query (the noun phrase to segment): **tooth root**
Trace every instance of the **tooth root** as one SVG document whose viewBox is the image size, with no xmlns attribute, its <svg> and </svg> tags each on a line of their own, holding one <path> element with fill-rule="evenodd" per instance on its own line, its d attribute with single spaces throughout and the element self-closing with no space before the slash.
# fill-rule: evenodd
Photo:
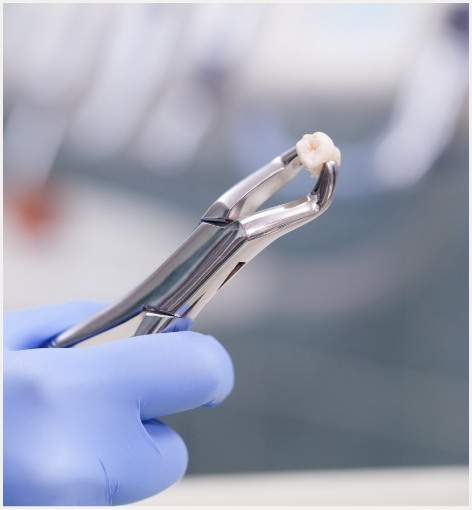
<svg viewBox="0 0 472 510">
<path fill-rule="evenodd" d="M 335 146 L 332 154 L 330 160 L 334 160 L 338 167 L 341 165 L 341 153 L 339 148 Z"/>
</svg>

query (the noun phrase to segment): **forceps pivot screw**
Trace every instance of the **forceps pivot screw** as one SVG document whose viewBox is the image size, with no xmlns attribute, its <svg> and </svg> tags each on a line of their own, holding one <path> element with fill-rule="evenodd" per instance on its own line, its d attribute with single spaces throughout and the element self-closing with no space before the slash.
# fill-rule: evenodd
<svg viewBox="0 0 472 510">
<path fill-rule="evenodd" d="M 233 186 L 211 205 L 194 231 L 172 255 L 150 276 L 124 297 L 88 319 L 66 330 L 48 343 L 47 347 L 68 347 L 115 327 L 141 314 L 142 319 L 135 335 L 140 335 L 160 332 L 177 319 L 186 317 L 195 318 L 224 284 L 228 281 L 249 261 L 277 238 L 315 219 L 327 209 L 333 200 L 339 164 L 333 160 L 320 164 L 321 171 L 313 189 L 305 197 L 257 212 L 261 205 L 297 175 L 303 167 L 296 148 L 292 148 Z"/>
</svg>

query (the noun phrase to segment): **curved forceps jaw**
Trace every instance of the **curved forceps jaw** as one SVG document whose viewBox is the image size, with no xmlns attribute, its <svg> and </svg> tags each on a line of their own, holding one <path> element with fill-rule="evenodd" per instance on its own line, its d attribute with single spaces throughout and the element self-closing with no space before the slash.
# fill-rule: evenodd
<svg viewBox="0 0 472 510">
<path fill-rule="evenodd" d="M 246 231 L 249 240 L 260 238 L 271 234 L 275 239 L 311 221 L 321 215 L 331 204 L 334 197 L 334 193 L 337 179 L 337 165 L 333 160 L 324 164 L 315 186 L 311 192 L 306 196 L 296 200 L 258 212 L 244 219 L 240 220 Z"/>
<path fill-rule="evenodd" d="M 296 149 L 292 148 L 275 158 L 266 165 L 249 175 L 230 188 L 214 202 L 203 216 L 202 221 L 214 223 L 229 223 L 235 221 L 239 221 L 250 213 L 254 213 L 259 207 L 296 176 L 302 168 Z"/>
</svg>

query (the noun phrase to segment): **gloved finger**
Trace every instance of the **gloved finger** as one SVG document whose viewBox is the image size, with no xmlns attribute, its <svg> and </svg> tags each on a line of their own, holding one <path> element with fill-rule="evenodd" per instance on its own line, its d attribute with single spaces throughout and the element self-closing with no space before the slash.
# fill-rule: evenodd
<svg viewBox="0 0 472 510">
<path fill-rule="evenodd" d="M 54 337 L 69 327 L 97 312 L 102 309 L 105 305 L 104 303 L 95 301 L 74 301 L 64 303 L 14 311 L 8 311 L 4 313 L 4 347 L 10 350 L 16 350 L 29 349 L 39 347 L 46 341 Z"/>
<path fill-rule="evenodd" d="M 151 496 L 166 489 L 184 476 L 188 461 L 188 454 L 186 446 L 180 436 L 173 430 L 158 420 L 150 420 L 144 423 L 128 424 L 117 424 L 117 428 L 125 434 L 122 440 L 113 448 L 101 453 L 100 459 L 107 481 L 109 504 L 117 505 L 132 503 Z"/>
<path fill-rule="evenodd" d="M 92 385 L 98 377 L 101 385 L 108 385 L 112 398 L 119 398 L 123 403 L 127 401 L 134 407 L 139 403 L 141 416 L 143 420 L 175 413 L 205 405 L 216 405 L 226 398 L 233 386 L 234 380 L 233 366 L 228 353 L 219 342 L 212 337 L 192 332 L 180 332 L 142 336 L 74 350 L 74 365 Z"/>
<path fill-rule="evenodd" d="M 15 458 L 6 463 L 4 480 L 8 505 L 62 505 L 104 505 L 132 503 L 162 491 L 183 477 L 187 466 L 188 458 L 187 448 L 179 435 L 166 425 L 156 420 L 142 423 L 137 416 L 118 411 L 101 418 L 90 416 L 85 403 L 82 407 L 85 416 L 74 415 L 67 429 L 56 425 L 64 417 L 55 416 L 47 422 L 55 433 L 43 435 L 36 422 L 19 424 L 30 431 L 28 438 L 42 439 L 33 450 L 26 445 L 19 444 Z M 75 427 L 76 423 L 80 424 L 80 434 Z M 9 439 L 14 440 L 15 436 L 10 434 Z"/>
<path fill-rule="evenodd" d="M 162 333 L 176 332 L 183 331 L 189 331 L 192 325 L 192 319 L 187 317 L 188 318 L 183 318 L 175 320 L 172 324 L 163 330 Z"/>
</svg>

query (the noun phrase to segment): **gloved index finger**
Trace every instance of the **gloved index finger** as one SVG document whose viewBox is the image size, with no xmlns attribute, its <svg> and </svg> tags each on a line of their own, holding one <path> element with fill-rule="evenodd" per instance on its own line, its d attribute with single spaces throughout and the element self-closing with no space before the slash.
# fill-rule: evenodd
<svg viewBox="0 0 472 510">
<path fill-rule="evenodd" d="M 53 338 L 66 329 L 102 309 L 106 304 L 94 301 L 74 301 L 64 303 L 33 308 L 4 312 L 4 348 L 11 350 L 18 350 L 35 348 L 40 347 L 48 340 Z"/>
<path fill-rule="evenodd" d="M 142 420 L 175 413 L 205 405 L 216 405 L 226 398 L 233 386 L 234 378 L 233 366 L 228 353 L 213 337 L 188 331 L 182 332 L 140 336 L 75 350 L 74 356 L 83 369 L 83 375 L 91 385 L 97 387 L 105 385 L 111 398 L 121 405 L 130 405 L 134 412 L 138 404 Z"/>
</svg>

